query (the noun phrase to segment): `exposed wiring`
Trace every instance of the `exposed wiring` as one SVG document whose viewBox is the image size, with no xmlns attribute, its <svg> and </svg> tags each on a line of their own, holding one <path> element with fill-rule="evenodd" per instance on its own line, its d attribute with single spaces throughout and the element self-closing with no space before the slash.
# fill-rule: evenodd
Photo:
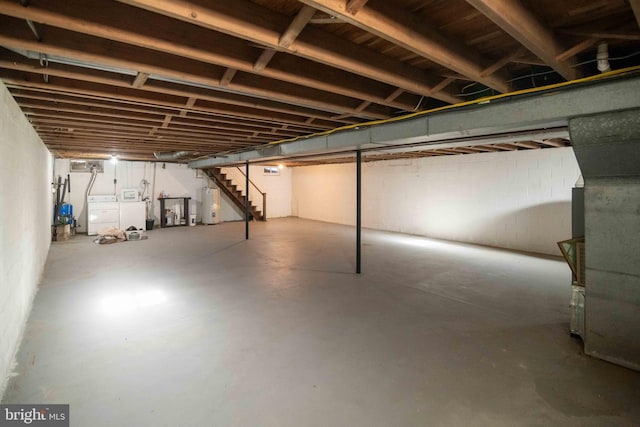
<svg viewBox="0 0 640 427">
<path fill-rule="evenodd" d="M 533 81 L 533 77 L 552 74 L 557 74 L 556 70 L 547 70 L 549 71 L 544 71 L 521 76 L 509 80 L 506 82 L 511 83 L 519 80 L 531 78 L 532 80 L 532 84 L 535 88 L 535 82 Z M 485 92 L 492 90 L 491 88 L 486 88 L 473 92 L 468 93 L 464 93 L 464 90 L 476 84 L 477 83 L 472 83 L 467 85 L 462 89 L 463 93 L 456 94 L 459 96 L 470 96 Z M 640 50 L 631 54 L 625 56 L 608 58 L 609 61 L 615 61 L 627 59 L 635 56 L 640 55 Z M 572 65 L 573 68 L 581 66 L 587 64 L 597 62 L 597 59 L 592 59 Z"/>
<path fill-rule="evenodd" d="M 485 88 L 474 92 L 462 93 L 457 94 L 456 96 L 470 96 L 486 92 L 491 90 L 491 88 Z M 465 87 L 465 88 L 470 86 L 472 85 L 469 85 Z M 473 85 L 476 83 L 472 84 Z M 464 90 L 464 88 L 462 89 Z"/>
<path fill-rule="evenodd" d="M 399 121 L 447 110 L 478 104 L 484 104 L 493 101 L 514 96 L 539 92 L 550 90 L 582 83 L 590 82 L 634 72 L 640 71 L 640 66 L 632 66 L 574 80 L 552 84 L 535 88 L 525 89 L 517 91 L 480 98 L 473 100 L 412 113 L 406 115 L 390 118 L 348 125 L 321 132 L 271 142 L 267 145 L 274 145 L 306 139 L 313 137 L 330 135 L 336 132 L 355 129 Z"/>
<path fill-rule="evenodd" d="M 537 87 L 533 78 L 539 76 L 557 73 L 555 70 L 545 71 L 536 73 L 532 73 L 514 78 L 507 81 L 509 83 L 520 80 L 532 78 L 532 82 L 533 88 Z M 494 90 L 491 88 L 485 88 L 474 92 L 464 93 L 460 93 L 456 96 L 470 96 L 489 91 Z M 473 83 L 464 87 L 463 90 L 468 87 L 473 85 L 477 83 Z"/>
<path fill-rule="evenodd" d="M 424 99 L 424 95 L 423 95 L 418 102 L 416 106 L 413 110 L 413 111 L 417 111 L 420 107 L 420 106 L 422 103 Z"/>
<path fill-rule="evenodd" d="M 473 86 L 477 84 L 476 82 L 471 82 L 473 83 L 468 84 L 462 88 L 462 91 L 466 90 L 468 88 Z"/>
<path fill-rule="evenodd" d="M 635 56 L 640 55 L 640 51 L 638 51 L 628 55 L 619 57 L 612 57 L 608 58 L 609 61 L 624 60 Z M 588 60 L 580 63 L 574 64 L 573 67 L 577 67 L 585 64 L 597 62 L 597 58 L 595 59 Z"/>
<path fill-rule="evenodd" d="M 538 76 L 551 74 L 558 73 L 554 70 L 549 70 L 551 71 L 546 71 L 542 72 L 532 73 L 528 75 L 518 77 L 508 80 L 509 83 L 523 79 L 536 77 Z"/>
</svg>

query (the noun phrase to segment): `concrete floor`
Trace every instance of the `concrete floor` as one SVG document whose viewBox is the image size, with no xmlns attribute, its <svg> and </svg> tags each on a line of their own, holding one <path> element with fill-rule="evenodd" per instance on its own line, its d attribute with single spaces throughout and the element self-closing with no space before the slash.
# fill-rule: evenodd
<svg viewBox="0 0 640 427">
<path fill-rule="evenodd" d="M 18 357 L 17 376 L 10 381 L 2 403 L 70 403 L 72 426 L 550 426 L 619 426 L 640 424 L 640 373 L 582 355 L 580 341 L 568 336 L 569 269 L 562 261 L 504 251 L 369 230 L 363 236 L 363 275 L 354 275 L 354 232 L 352 228 L 290 218 L 252 225 L 252 240 L 244 241 L 244 223 L 164 229 L 149 232 L 149 240 L 97 246 L 86 235 L 53 245 Z"/>
</svg>

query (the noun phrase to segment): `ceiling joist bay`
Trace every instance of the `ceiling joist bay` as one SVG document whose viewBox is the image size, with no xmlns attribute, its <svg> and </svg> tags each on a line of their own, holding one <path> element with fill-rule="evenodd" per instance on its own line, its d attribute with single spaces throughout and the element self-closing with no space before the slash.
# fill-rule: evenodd
<svg viewBox="0 0 640 427">
<path fill-rule="evenodd" d="M 431 96 L 449 103 L 454 103 L 460 101 L 455 96 L 441 92 L 433 93 L 432 88 L 436 81 L 429 85 L 430 77 L 418 69 L 388 61 L 384 56 L 376 52 L 346 41 L 330 33 L 314 28 L 307 28 L 290 46 L 283 49 L 291 54 L 389 84 L 420 95 Z M 282 29 L 286 29 L 289 24 L 289 18 L 273 11 L 245 0 L 236 0 L 232 2 L 217 0 L 211 1 L 204 5 L 194 2 L 184 1 L 122 0 L 121 2 L 227 34 L 275 49 L 283 48 L 279 44 Z"/>
<path fill-rule="evenodd" d="M 285 67 L 272 66 L 261 69 L 255 68 L 257 50 L 238 39 L 219 32 L 214 32 L 121 4 L 111 2 L 106 10 L 103 2 L 70 0 L 63 2 L 50 2 L 42 0 L 32 0 L 26 8 L 11 0 L 0 0 L 0 9 L 14 17 L 42 22 L 52 26 L 167 53 L 249 73 L 258 73 L 262 76 L 325 91 L 385 104 L 383 94 L 384 86 L 374 81 L 360 78 L 340 70 L 330 70 L 334 77 L 328 80 L 325 73 L 329 71 L 329 67 L 311 66 L 299 58 L 292 64 L 287 63 Z M 407 108 L 402 104 L 387 104 L 396 108 Z M 295 72 L 299 69 L 305 69 L 305 73 Z M 162 28 L 163 32 L 158 32 L 156 28 Z"/>
<path fill-rule="evenodd" d="M 56 156 L 101 158 L 115 154 L 135 160 L 154 160 L 153 152 L 189 151 L 180 161 L 218 155 L 233 156 L 283 140 L 313 138 L 315 134 L 348 125 L 367 126 L 404 115 L 508 91 L 531 88 L 598 73 L 595 62 L 599 44 L 607 42 L 611 69 L 638 65 L 638 1 L 558 2 L 554 0 L 464 0 L 446 1 L 420 0 L 131 0 L 0 0 L 0 78 L 43 140 Z M 484 153 L 497 151 L 565 147 L 568 141 L 541 140 L 454 147 L 435 147 L 423 156 Z M 397 152 L 375 155 L 379 159 L 416 155 Z"/>
</svg>

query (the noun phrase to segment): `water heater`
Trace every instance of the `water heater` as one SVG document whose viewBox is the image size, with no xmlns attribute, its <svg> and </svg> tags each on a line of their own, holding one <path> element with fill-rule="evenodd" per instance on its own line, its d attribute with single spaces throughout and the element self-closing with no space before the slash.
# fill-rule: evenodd
<svg viewBox="0 0 640 427">
<path fill-rule="evenodd" d="M 203 187 L 202 192 L 202 224 L 216 224 L 221 222 L 220 215 L 220 190 L 216 188 Z"/>
</svg>

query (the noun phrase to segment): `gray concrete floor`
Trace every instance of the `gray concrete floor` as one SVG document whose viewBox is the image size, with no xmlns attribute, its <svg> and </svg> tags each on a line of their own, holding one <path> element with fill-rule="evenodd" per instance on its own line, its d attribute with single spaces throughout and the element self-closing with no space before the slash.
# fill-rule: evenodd
<svg viewBox="0 0 640 427">
<path fill-rule="evenodd" d="M 640 425 L 640 373 L 582 355 L 580 341 L 568 335 L 569 270 L 561 260 L 370 230 L 363 237 L 363 275 L 354 275 L 354 228 L 290 218 L 252 225 L 252 240 L 244 241 L 244 223 L 164 229 L 149 232 L 149 240 L 97 246 L 86 235 L 53 245 L 18 357 L 18 366 L 3 399 L 4 403 L 71 403 L 72 426 L 547 426 Z"/>
</svg>

